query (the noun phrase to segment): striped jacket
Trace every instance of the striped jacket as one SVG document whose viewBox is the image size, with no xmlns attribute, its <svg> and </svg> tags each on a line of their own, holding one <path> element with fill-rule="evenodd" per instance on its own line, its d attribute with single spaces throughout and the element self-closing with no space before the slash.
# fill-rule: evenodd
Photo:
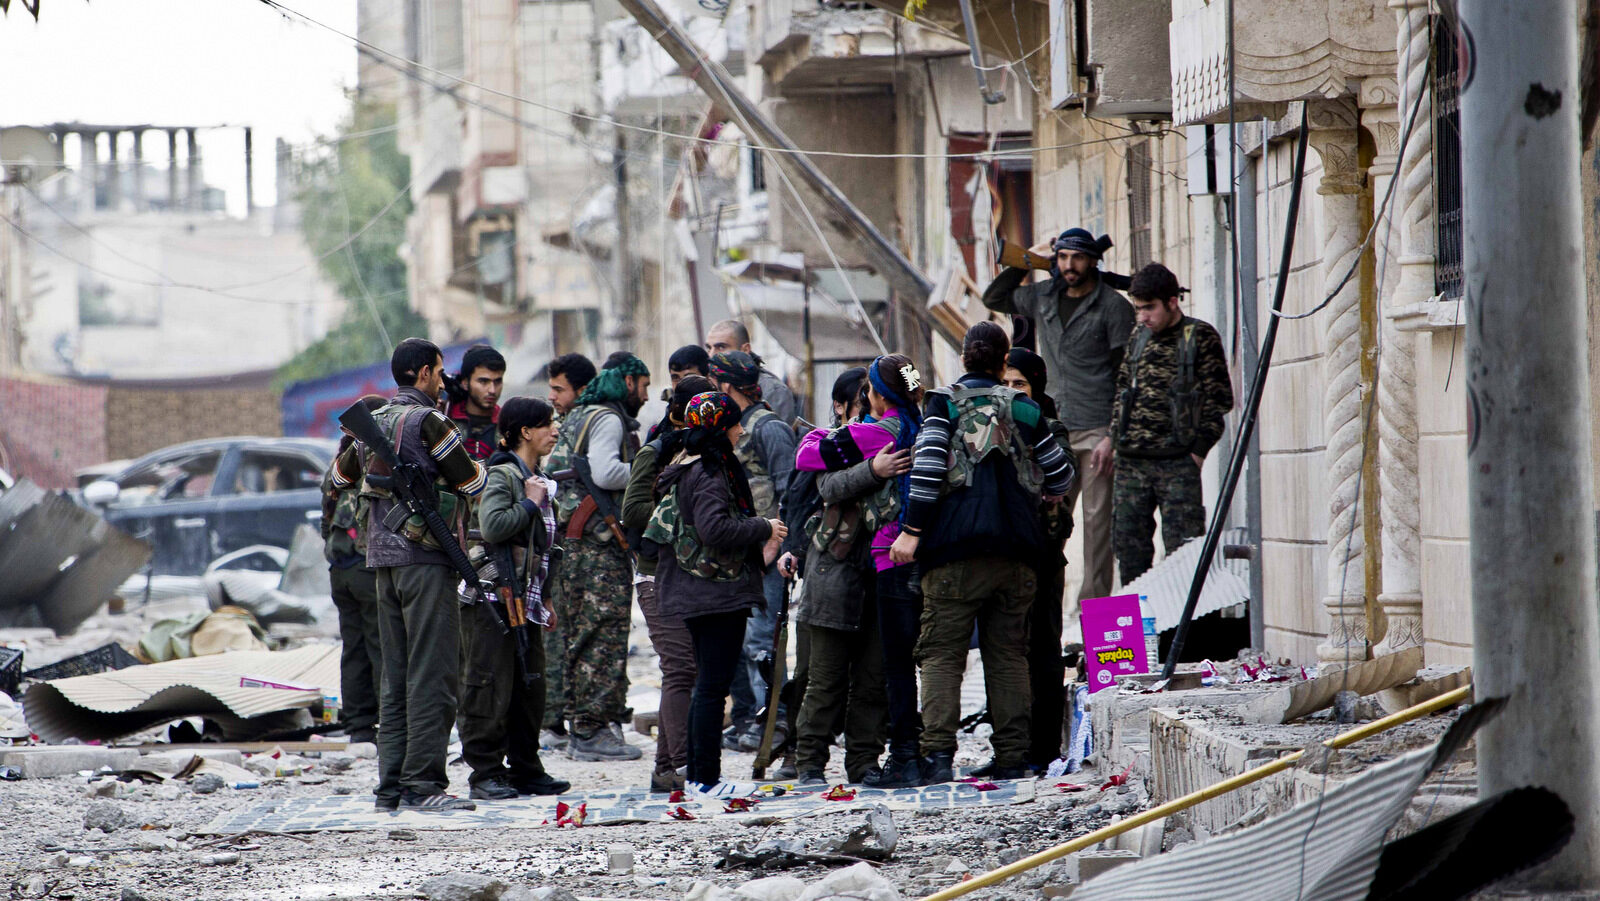
<svg viewBox="0 0 1600 901">
<path fill-rule="evenodd" d="M 925 409 L 922 429 L 917 438 L 907 509 L 901 514 L 904 531 L 919 537 L 918 560 L 932 566 L 978 556 L 994 556 L 1032 562 L 1045 542 L 1038 514 L 1038 498 L 1025 491 L 1010 460 L 997 455 L 989 458 L 975 470 L 971 485 L 946 492 L 952 441 L 956 429 L 955 412 L 944 396 L 930 395 Z M 1052 435 L 1037 404 L 1022 395 L 1013 401 L 1012 417 L 1021 439 L 1031 450 L 1044 475 L 1044 495 L 1065 496 L 1076 476 L 1073 460 Z M 962 385 L 977 388 L 993 387 L 999 382 L 987 375 L 968 373 L 958 381 Z"/>
<path fill-rule="evenodd" d="M 460 539 L 464 538 L 466 503 L 460 498 L 477 496 L 483 491 L 487 479 L 485 468 L 465 451 L 461 434 L 448 417 L 433 408 L 433 401 L 420 390 L 402 387 L 386 406 L 373 415 L 390 435 L 398 435 L 396 452 L 404 462 L 416 464 L 440 486 L 439 509 Z M 360 443 L 354 443 L 335 461 L 331 478 L 335 488 L 347 488 L 362 482 L 362 495 L 369 498 L 367 562 L 368 567 L 400 566 L 418 564 L 451 565 L 444 551 L 407 539 L 384 524 L 396 502 L 384 492 L 376 491 L 362 478 L 376 461 L 374 455 Z"/>
</svg>

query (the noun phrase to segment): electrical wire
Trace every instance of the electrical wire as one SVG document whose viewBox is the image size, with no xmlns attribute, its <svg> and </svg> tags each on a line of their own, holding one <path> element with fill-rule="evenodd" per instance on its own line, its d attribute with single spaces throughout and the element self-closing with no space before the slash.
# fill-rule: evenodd
<svg viewBox="0 0 1600 901">
<path fill-rule="evenodd" d="M 460 86 L 472 87 L 485 93 L 572 118 L 632 131 L 704 145 L 738 147 L 735 143 L 624 122 L 610 117 L 596 116 L 547 104 L 509 92 L 495 89 L 383 49 L 272 0 L 256 0 L 288 16 L 299 19 L 312 26 L 324 29 L 392 62 L 394 67 L 410 67 L 441 76 Z M 1069 149 L 1114 141 L 1119 138 L 1103 138 L 1068 144 L 996 151 L 992 154 L 970 153 L 881 153 L 836 151 L 779 147 L 751 144 L 768 153 L 865 159 L 947 159 L 1022 157 L 1049 150 Z M 512 116 L 485 103 L 456 95 L 459 101 L 499 115 Z M 434 85 L 435 89 L 448 93 L 455 89 Z"/>
<path fill-rule="evenodd" d="M 1370 246 L 1379 226 L 1390 218 L 1390 209 L 1400 177 L 1392 177 L 1380 207 L 1375 215 L 1374 220 L 1357 250 L 1350 266 L 1338 282 L 1316 306 L 1302 313 L 1292 314 L 1274 311 L 1272 316 L 1290 320 L 1307 319 L 1326 308 L 1332 302 L 1355 275 L 1359 268 L 1361 260 Z M 1402 158 L 1408 145 L 1425 92 L 1419 91 L 1411 110 L 1400 141 L 1397 158 Z"/>
</svg>

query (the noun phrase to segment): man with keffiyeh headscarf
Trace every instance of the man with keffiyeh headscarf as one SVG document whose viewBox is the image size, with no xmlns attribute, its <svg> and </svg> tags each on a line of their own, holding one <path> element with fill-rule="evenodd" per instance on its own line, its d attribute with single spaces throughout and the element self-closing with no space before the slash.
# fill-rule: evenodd
<svg viewBox="0 0 1600 901">
<path fill-rule="evenodd" d="M 632 596 L 632 561 L 598 513 L 582 479 L 563 480 L 554 500 L 565 553 L 551 590 L 551 601 L 561 621 L 564 638 L 565 675 L 563 696 L 549 701 L 563 707 L 570 733 L 568 755 L 577 760 L 633 760 L 643 755 L 622 739 L 620 724 L 628 716 L 626 660 Z M 639 443 L 636 416 L 648 395 L 650 372 L 643 362 L 632 354 L 619 352 L 608 359 L 602 371 L 588 383 L 564 417 L 547 468 L 552 472 L 571 469 L 578 456 L 587 459 L 595 488 L 608 494 L 613 507 L 619 508 Z"/>
</svg>

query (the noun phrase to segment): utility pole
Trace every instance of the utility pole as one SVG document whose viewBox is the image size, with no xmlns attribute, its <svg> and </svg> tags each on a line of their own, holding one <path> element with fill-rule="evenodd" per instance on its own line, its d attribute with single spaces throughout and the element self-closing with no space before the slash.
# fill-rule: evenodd
<svg viewBox="0 0 1600 901">
<path fill-rule="evenodd" d="M 1524 786 L 1542 786 L 1560 794 L 1575 818 L 1575 834 L 1558 857 L 1516 880 L 1516 889 L 1544 892 L 1600 889 L 1600 628 L 1597 624 L 1595 526 L 1593 516 L 1582 230 L 1580 226 L 1578 24 L 1583 21 L 1577 0 L 1508 3 L 1503 0 L 1461 0 L 1462 46 L 1474 49 L 1462 66 L 1461 122 L 1466 288 L 1466 369 L 1475 695 L 1508 698 L 1506 710 L 1477 734 L 1479 786 L 1482 797 Z"/>
<path fill-rule="evenodd" d="M 631 247 L 631 218 L 628 190 L 626 131 L 616 127 L 613 161 L 615 177 L 615 211 L 617 238 L 613 259 L 615 287 L 612 313 L 602 327 L 605 339 L 613 349 L 632 350 L 635 337 L 635 325 L 637 286 L 633 269 Z"/>
</svg>

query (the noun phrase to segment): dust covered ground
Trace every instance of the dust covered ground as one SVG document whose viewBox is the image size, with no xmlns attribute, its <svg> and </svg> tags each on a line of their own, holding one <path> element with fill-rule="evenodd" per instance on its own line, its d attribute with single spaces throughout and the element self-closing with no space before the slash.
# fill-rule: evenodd
<svg viewBox="0 0 1600 901">
<path fill-rule="evenodd" d="M 813 883 L 849 862 L 778 870 L 718 868 L 727 848 L 775 839 L 815 844 L 866 823 L 866 809 L 853 801 L 830 802 L 822 813 L 772 823 L 702 809 L 700 818 L 607 826 L 558 827 L 553 797 L 498 803 L 536 808 L 522 815 L 551 825 L 450 831 L 407 825 L 348 832 L 206 834 L 207 824 L 261 805 L 333 797 L 368 803 L 376 778 L 376 760 L 333 751 L 307 756 L 306 772 L 283 779 L 261 778 L 259 788 L 198 793 L 187 779 L 148 785 L 86 775 L 0 783 L 0 875 L 11 899 L 267 899 L 271 901 L 479 897 L 423 884 L 445 873 L 494 878 L 513 888 L 504 898 L 545 896 L 525 889 L 560 888 L 580 898 L 715 898 L 705 882 L 728 889 L 780 873 Z M 1090 785 L 1088 791 L 1065 793 L 1050 778 L 1035 781 L 1033 799 L 1000 806 L 892 811 L 899 844 L 878 871 L 903 897 L 914 898 L 1097 828 L 1148 803 L 1143 786 L 1136 784 L 1098 792 L 1105 775 L 1091 771 L 1064 778 Z M 639 762 L 579 763 L 555 751 L 544 754 L 547 768 L 582 792 L 645 787 L 652 767 L 653 741 L 628 729 L 624 736 L 645 753 Z M 30 646 L 64 657 L 77 643 L 92 647 L 104 638 L 135 634 L 146 617 L 133 613 L 93 619 L 73 642 L 31 635 Z M 635 625 L 630 666 L 635 710 L 656 709 L 656 664 L 641 622 Z M 1032 899 L 1068 879 L 1066 864 L 1055 864 L 973 897 Z M 963 737 L 957 765 L 972 766 L 990 757 L 986 725 Z M 974 653 L 963 705 L 975 711 L 982 701 L 981 668 Z M 753 755 L 726 751 L 725 777 L 748 779 Z M 607 853 L 621 845 L 633 850 L 632 872 L 611 874 Z M 452 792 L 466 795 L 468 769 L 451 762 Z M 832 782 L 843 782 L 842 751 L 836 747 L 828 773 Z"/>
</svg>

